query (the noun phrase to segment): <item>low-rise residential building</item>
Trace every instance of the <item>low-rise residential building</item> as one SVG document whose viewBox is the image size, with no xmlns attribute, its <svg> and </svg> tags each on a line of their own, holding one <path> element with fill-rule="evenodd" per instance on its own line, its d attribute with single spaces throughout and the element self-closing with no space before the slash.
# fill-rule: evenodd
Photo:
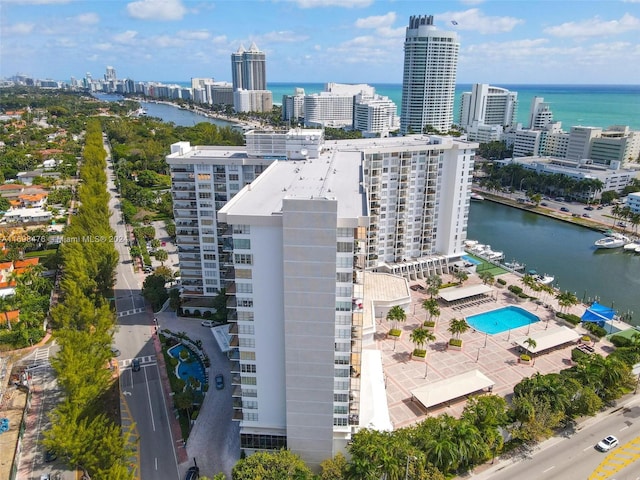
<svg viewBox="0 0 640 480">
<path fill-rule="evenodd" d="M 640 214 L 640 192 L 635 192 L 627 195 L 626 202 L 626 206 L 628 206 L 632 212 L 636 214 Z"/>
</svg>

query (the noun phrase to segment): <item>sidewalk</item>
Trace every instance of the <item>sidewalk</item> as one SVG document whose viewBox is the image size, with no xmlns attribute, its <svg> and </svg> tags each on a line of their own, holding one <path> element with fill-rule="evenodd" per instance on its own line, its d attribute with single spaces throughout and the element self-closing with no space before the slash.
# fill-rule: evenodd
<svg viewBox="0 0 640 480">
<path fill-rule="evenodd" d="M 475 468 L 476 469 L 462 476 L 454 477 L 458 479 L 472 477 L 479 480 L 490 480 L 493 474 L 506 469 L 519 462 L 521 457 L 506 458 L 496 457 L 494 464 L 486 463 Z M 616 405 L 603 411 L 592 417 L 587 417 L 577 423 L 575 429 L 576 432 L 596 424 L 608 416 L 624 408 L 640 402 L 640 397 L 631 393 L 619 399 Z M 558 432 L 556 435 L 533 446 L 531 455 L 534 456 L 538 453 L 554 446 L 564 439 L 559 436 L 562 432 Z"/>
<path fill-rule="evenodd" d="M 153 337 L 153 341 L 156 354 L 156 360 L 158 365 L 158 369 L 160 373 L 160 380 L 163 387 L 163 394 L 165 398 L 165 403 L 167 410 L 167 414 L 172 434 L 175 453 L 179 464 L 186 462 L 188 457 L 181 429 L 179 422 L 174 413 L 173 402 L 171 394 L 172 391 L 167 372 L 164 356 L 158 334 L 156 333 Z M 148 310 L 153 317 L 153 313 L 149 308 Z M 150 328 L 157 330 L 155 325 Z"/>
</svg>

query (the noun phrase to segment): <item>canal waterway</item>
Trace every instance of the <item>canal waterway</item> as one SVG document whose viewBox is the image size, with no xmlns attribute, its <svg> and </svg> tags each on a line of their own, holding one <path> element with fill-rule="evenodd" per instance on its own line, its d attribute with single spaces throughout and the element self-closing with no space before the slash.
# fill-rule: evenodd
<svg viewBox="0 0 640 480">
<path fill-rule="evenodd" d="M 238 124 L 215 118 L 208 117 L 197 112 L 179 108 L 175 106 L 164 103 L 148 102 L 139 102 L 142 107 L 147 111 L 147 116 L 160 118 L 163 121 L 168 123 L 171 122 L 177 126 L 190 127 L 202 122 L 206 122 L 225 127 L 234 127 Z M 110 94 L 94 94 L 94 96 L 100 100 L 114 102 L 122 101 L 125 98 L 120 95 Z"/>
<path fill-rule="evenodd" d="M 633 325 L 640 325 L 640 255 L 619 249 L 595 249 L 593 243 L 603 235 L 583 227 L 488 201 L 472 202 L 469 217 L 467 237 L 491 246 L 491 250 L 504 252 L 506 263 L 515 260 L 526 265 L 526 270 L 535 269 L 539 274 L 547 273 L 556 277 L 553 285 L 562 290 L 574 292 L 579 299 L 588 302 L 596 299 L 604 305 L 611 306 L 620 314 L 633 313 Z"/>
</svg>

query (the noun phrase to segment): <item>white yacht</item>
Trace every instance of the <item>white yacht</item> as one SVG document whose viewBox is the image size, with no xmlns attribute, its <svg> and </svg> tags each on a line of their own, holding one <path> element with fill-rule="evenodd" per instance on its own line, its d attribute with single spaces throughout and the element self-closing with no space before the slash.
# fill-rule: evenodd
<svg viewBox="0 0 640 480">
<path fill-rule="evenodd" d="M 484 197 L 479 194 L 475 192 L 472 192 L 471 195 L 470 199 L 473 201 L 483 201 L 484 199 Z"/>
<path fill-rule="evenodd" d="M 552 276 L 545 273 L 545 274 L 541 275 L 539 274 L 534 276 L 534 277 L 538 283 L 540 283 L 544 285 L 550 285 L 555 279 L 556 278 Z"/>
<path fill-rule="evenodd" d="M 628 243 L 622 248 L 626 251 L 636 252 L 636 249 L 640 248 L 640 244 L 639 243 L 631 242 L 632 243 Z"/>
<path fill-rule="evenodd" d="M 613 234 L 615 235 L 605 237 L 598 240 L 593 244 L 598 249 L 602 248 L 607 249 L 619 248 L 630 242 L 629 238 L 623 235 L 619 234 Z"/>
</svg>

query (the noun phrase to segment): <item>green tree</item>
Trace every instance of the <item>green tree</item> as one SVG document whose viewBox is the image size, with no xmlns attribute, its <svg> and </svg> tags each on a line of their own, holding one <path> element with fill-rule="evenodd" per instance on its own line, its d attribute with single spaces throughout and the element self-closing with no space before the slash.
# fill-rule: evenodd
<svg viewBox="0 0 640 480">
<path fill-rule="evenodd" d="M 422 347 L 427 343 L 435 340 L 437 338 L 431 332 L 421 327 L 417 327 L 411 332 L 410 337 L 416 348 L 414 351 L 415 354 L 418 349 L 422 350 Z"/>
<path fill-rule="evenodd" d="M 537 347 L 537 343 L 534 339 L 529 337 L 523 343 L 528 346 L 526 347 L 528 355 L 529 354 L 531 354 L 531 350 L 536 348 Z"/>
<path fill-rule="evenodd" d="M 450 325 L 448 331 L 456 338 L 460 338 L 460 335 L 466 332 L 470 328 L 465 319 L 458 319 L 454 318 L 450 320 Z"/>
<path fill-rule="evenodd" d="M 286 480 L 290 479 L 299 480 L 309 480 L 313 479 L 313 475 L 310 470 L 299 457 L 288 450 L 282 450 L 274 452 L 266 452 L 260 451 L 238 461 L 232 470 L 232 480 Z"/>
<path fill-rule="evenodd" d="M 165 281 L 164 277 L 156 275 L 151 275 L 146 277 L 143 286 L 142 292 L 145 299 L 150 302 L 154 311 L 158 311 L 168 298 L 168 294 L 165 287 Z"/>
<path fill-rule="evenodd" d="M 163 266 L 164 262 L 168 259 L 168 254 L 166 250 L 162 249 L 158 249 L 157 251 L 156 249 L 155 256 L 156 260 L 160 261 Z"/>
<path fill-rule="evenodd" d="M 391 308 L 388 312 L 386 316 L 386 320 L 393 323 L 391 324 L 393 325 L 392 329 L 395 330 L 397 329 L 397 323 L 406 321 L 406 314 L 405 310 L 401 307 L 397 305 Z"/>
<path fill-rule="evenodd" d="M 493 285 L 493 284 L 495 280 L 494 275 L 490 272 L 486 270 L 482 271 L 478 274 L 479 277 L 485 285 Z"/>
<path fill-rule="evenodd" d="M 425 299 L 422 303 L 422 308 L 426 310 L 429 316 L 428 319 L 430 321 L 435 317 L 439 316 L 441 312 L 438 303 L 436 299 L 432 297 L 432 298 Z"/>
<path fill-rule="evenodd" d="M 319 480 L 343 480 L 346 478 L 348 466 L 348 462 L 342 453 L 337 453 L 333 458 L 324 460 L 320 465 L 321 471 L 319 476 Z"/>
<path fill-rule="evenodd" d="M 426 282 L 427 286 L 427 293 L 432 297 L 437 295 L 441 287 L 443 282 L 441 277 L 437 275 L 432 275 L 427 278 Z"/>
<path fill-rule="evenodd" d="M 454 274 L 453 276 L 458 280 L 459 284 L 461 284 L 469 278 L 468 274 L 465 270 L 461 269 L 458 269 Z"/>
</svg>

